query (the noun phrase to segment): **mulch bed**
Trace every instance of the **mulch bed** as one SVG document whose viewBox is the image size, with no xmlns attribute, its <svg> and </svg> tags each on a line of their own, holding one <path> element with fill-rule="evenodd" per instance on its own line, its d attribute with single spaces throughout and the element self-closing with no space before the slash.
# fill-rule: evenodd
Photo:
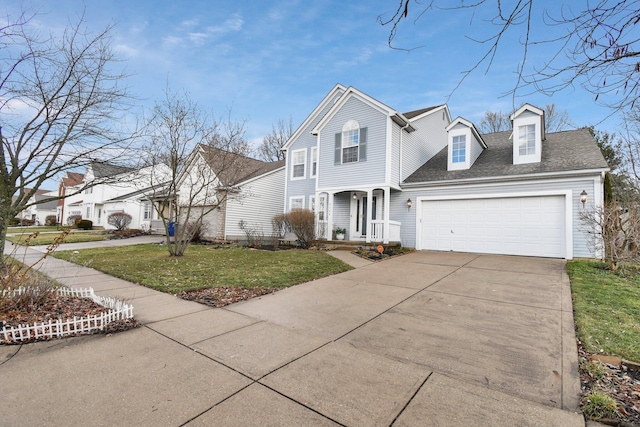
<svg viewBox="0 0 640 427">
<path fill-rule="evenodd" d="M 4 326 L 15 327 L 19 325 L 32 324 L 36 322 L 48 322 L 49 320 L 68 319 L 75 317 L 82 317 L 99 315 L 104 312 L 108 312 L 109 308 L 101 306 L 90 299 L 70 296 L 58 295 L 54 293 L 49 293 L 47 297 L 39 300 L 37 306 L 27 310 L 11 304 L 11 299 L 5 300 L 0 310 L 0 329 Z M 97 330 L 93 333 L 112 333 L 126 330 L 137 327 L 139 323 L 134 319 L 126 319 L 109 323 L 102 331 Z M 16 344 L 26 343 L 26 340 Z M 40 341 L 46 338 L 39 338 Z"/>
<path fill-rule="evenodd" d="M 217 287 L 193 291 L 184 291 L 177 294 L 178 297 L 186 300 L 198 302 L 209 306 L 218 308 L 241 301 L 247 300 L 256 297 L 272 293 L 279 290 L 275 288 L 257 287 L 244 288 L 238 287 Z"/>
<path fill-rule="evenodd" d="M 606 393 L 610 396 L 617 402 L 621 418 L 614 420 L 602 419 L 598 421 L 607 425 L 625 427 L 636 427 L 640 426 L 640 371 L 632 370 L 623 365 L 614 365 L 598 361 L 605 369 L 606 374 L 602 379 L 593 379 L 585 370 L 580 369 L 581 388 L 583 396 L 583 401 L 593 391 L 601 391 Z M 588 363 L 594 359 L 594 355 L 587 353 L 580 344 L 578 348 L 580 361 Z"/>
</svg>

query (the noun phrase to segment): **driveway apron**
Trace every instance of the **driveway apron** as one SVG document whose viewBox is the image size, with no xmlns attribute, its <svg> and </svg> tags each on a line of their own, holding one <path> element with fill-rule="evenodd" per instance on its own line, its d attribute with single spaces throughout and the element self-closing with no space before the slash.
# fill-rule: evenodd
<svg viewBox="0 0 640 427">
<path fill-rule="evenodd" d="M 5 421 L 11 424 L 136 425 L 404 425 L 585 426 L 582 416 L 577 413 L 579 386 L 569 283 L 563 260 L 433 252 L 417 252 L 297 286 L 220 309 L 213 309 L 94 273 L 93 269 L 73 268 L 55 260 L 44 265 L 63 282 L 127 295 L 144 327 L 110 336 L 79 337 L 61 341 L 0 348 L 0 392 L 7 407 L 18 408 L 26 403 L 34 410 L 10 412 Z"/>
</svg>

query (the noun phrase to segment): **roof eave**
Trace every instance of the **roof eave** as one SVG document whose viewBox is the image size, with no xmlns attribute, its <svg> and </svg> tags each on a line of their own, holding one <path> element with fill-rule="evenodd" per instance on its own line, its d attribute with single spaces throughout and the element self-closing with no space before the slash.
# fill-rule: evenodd
<svg viewBox="0 0 640 427">
<path fill-rule="evenodd" d="M 561 178 L 571 176 L 588 176 L 608 172 L 611 168 L 599 168 L 595 169 L 586 169 L 566 171 L 547 172 L 531 174 L 508 175 L 489 177 L 482 177 L 461 179 L 413 182 L 410 183 L 404 182 L 401 185 L 403 189 L 407 188 L 424 187 L 434 187 L 469 184 L 480 183 L 507 182 L 528 180 L 532 180 L 556 178 Z"/>
</svg>

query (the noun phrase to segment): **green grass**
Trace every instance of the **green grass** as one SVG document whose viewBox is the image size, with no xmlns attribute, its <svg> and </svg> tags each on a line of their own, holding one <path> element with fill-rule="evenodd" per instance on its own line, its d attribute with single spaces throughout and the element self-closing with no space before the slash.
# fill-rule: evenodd
<svg viewBox="0 0 640 427">
<path fill-rule="evenodd" d="M 573 261 L 566 264 L 571 281 L 577 334 L 586 350 L 592 353 L 604 353 L 635 361 L 640 361 L 640 303 L 640 275 L 636 269 L 618 272 L 608 271 L 604 263 L 588 261 Z"/>
<path fill-rule="evenodd" d="M 12 233 L 18 234 L 22 233 L 29 234 L 38 231 L 59 231 L 63 229 L 69 227 L 45 226 L 37 226 L 25 227 L 18 226 L 14 227 L 10 227 L 6 230 L 8 234 L 14 234 Z"/>
<path fill-rule="evenodd" d="M 78 233 L 73 232 L 65 237 L 64 243 L 73 243 L 97 241 L 101 241 L 106 240 L 108 236 L 103 233 L 92 233 L 94 232 Z M 29 239 L 29 246 L 40 245 L 49 245 L 61 234 L 59 233 L 40 233 L 34 238 Z M 7 236 L 7 240 L 16 243 L 23 244 L 25 241 L 32 233 L 26 232 L 23 234 L 16 234 L 11 236 Z"/>
<path fill-rule="evenodd" d="M 352 269 L 352 268 L 324 252 L 299 250 L 265 251 L 237 248 L 217 249 L 211 246 L 191 245 L 183 257 L 169 257 L 166 247 L 159 245 L 136 245 L 124 247 L 91 249 L 82 250 L 75 254 L 70 251 L 55 252 L 54 256 L 96 269 L 111 275 L 158 290 L 175 294 L 181 291 L 185 291 L 224 286 L 235 287 L 251 287 L 258 286 L 276 288 L 283 288 Z"/>
</svg>

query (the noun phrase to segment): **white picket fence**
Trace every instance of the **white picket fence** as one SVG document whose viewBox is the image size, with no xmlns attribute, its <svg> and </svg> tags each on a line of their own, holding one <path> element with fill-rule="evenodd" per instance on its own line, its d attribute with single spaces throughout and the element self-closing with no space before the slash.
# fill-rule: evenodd
<svg viewBox="0 0 640 427">
<path fill-rule="evenodd" d="M 52 320 L 45 323 L 37 322 L 32 325 L 19 325 L 15 327 L 4 326 L 0 332 L 0 343 L 10 343 L 42 339 L 60 338 L 67 335 L 89 333 L 98 330 L 104 330 L 105 326 L 114 321 L 129 319 L 133 318 L 133 306 L 124 302 L 111 297 L 102 297 L 95 294 L 92 288 L 84 289 L 58 288 L 56 292 L 60 295 L 89 298 L 96 303 L 110 309 L 110 310 L 99 315 Z M 20 295 L 29 289 L 21 287 L 13 290 L 2 290 L 3 297 L 9 293 Z"/>
</svg>

